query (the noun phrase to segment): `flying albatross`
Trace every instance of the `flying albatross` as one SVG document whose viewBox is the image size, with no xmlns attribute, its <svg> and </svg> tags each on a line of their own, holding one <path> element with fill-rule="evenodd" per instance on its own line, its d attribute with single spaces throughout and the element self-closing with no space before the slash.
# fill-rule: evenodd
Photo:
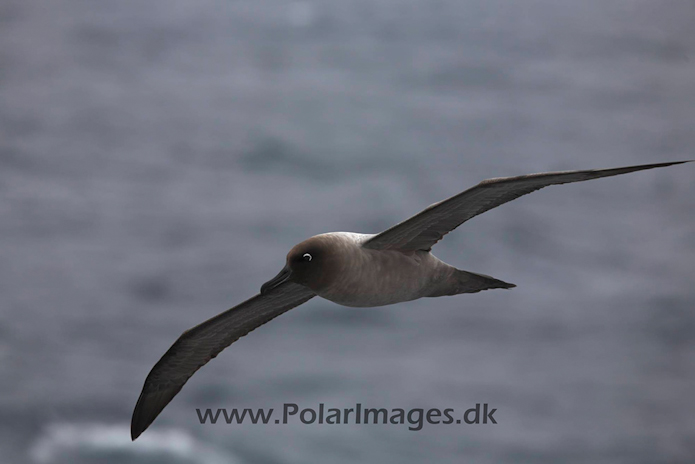
<svg viewBox="0 0 695 464">
<path fill-rule="evenodd" d="M 515 285 L 481 274 L 460 270 L 443 262 L 430 253 L 431 248 L 445 235 L 473 217 L 546 186 L 583 181 L 690 162 L 680 161 L 609 169 L 553 172 L 489 179 L 448 199 L 434 204 L 412 217 L 378 234 L 365 234 L 338 232 L 316 235 L 294 246 L 288 253 L 285 266 L 279 274 L 261 287 L 260 293 L 230 309 L 184 332 L 155 365 L 147 377 L 132 416 L 131 436 L 134 441 L 154 420 L 195 372 L 236 340 L 272 319 L 318 295 L 341 305 L 357 307 L 381 306 L 427 297 L 472 293 L 495 288 L 510 289 Z"/>
</svg>

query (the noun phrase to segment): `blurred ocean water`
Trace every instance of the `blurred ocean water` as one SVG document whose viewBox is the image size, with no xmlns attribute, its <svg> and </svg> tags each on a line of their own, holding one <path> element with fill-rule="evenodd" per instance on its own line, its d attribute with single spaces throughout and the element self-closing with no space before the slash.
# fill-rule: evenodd
<svg viewBox="0 0 695 464">
<path fill-rule="evenodd" d="M 377 309 L 344 308 L 317 298 L 241 339 L 195 375 L 140 441 L 129 443 L 129 418 L 147 372 L 182 331 L 253 295 L 282 265 L 289 247 L 311 235 L 329 231 L 377 232 L 486 178 L 552 170 L 608 167 L 695 158 L 695 6 L 689 1 L 355 1 L 168 1 L 4 0 L 0 10 L 0 463 L 178 462 L 185 463 L 424 462 L 515 463 L 519 462 L 690 463 L 695 457 L 695 170 L 687 165 L 540 191 L 490 212 L 462 226 L 434 248 L 435 255 L 460 268 L 488 274 L 519 285 L 514 290 L 423 300 Z M 279 408 L 290 401 L 309 408 L 324 402 L 332 407 L 457 408 L 488 402 L 498 409 L 495 426 L 426 425 L 417 433 L 396 425 L 199 425 L 195 408 Z"/>
</svg>

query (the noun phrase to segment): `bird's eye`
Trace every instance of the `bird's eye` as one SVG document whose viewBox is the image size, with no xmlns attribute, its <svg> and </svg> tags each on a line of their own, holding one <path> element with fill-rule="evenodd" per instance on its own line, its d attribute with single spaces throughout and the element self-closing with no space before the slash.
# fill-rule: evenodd
<svg viewBox="0 0 695 464">
<path fill-rule="evenodd" d="M 308 253 L 305 253 L 303 256 L 303 260 L 308 262 L 312 260 L 312 256 Z"/>
</svg>

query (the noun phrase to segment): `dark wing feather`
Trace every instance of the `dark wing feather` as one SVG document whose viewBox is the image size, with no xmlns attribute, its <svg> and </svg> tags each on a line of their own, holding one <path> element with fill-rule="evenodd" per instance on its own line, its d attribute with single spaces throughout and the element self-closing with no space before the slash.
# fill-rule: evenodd
<svg viewBox="0 0 695 464">
<path fill-rule="evenodd" d="M 141 393 L 134 410 L 131 425 L 131 436 L 134 440 L 148 427 L 194 373 L 228 346 L 251 331 L 283 313 L 311 299 L 315 294 L 306 287 L 287 281 L 264 295 L 257 295 L 234 307 L 184 332 L 156 364 L 152 369 L 146 379 Z"/>
<path fill-rule="evenodd" d="M 363 244 L 364 248 L 377 249 L 394 249 L 403 251 L 428 250 L 446 234 L 473 217 L 522 196 L 547 186 L 583 181 L 649 169 L 685 163 L 690 161 L 680 161 L 618 168 L 612 169 L 552 172 L 512 177 L 488 179 L 469 189 L 448 199 L 432 205 L 416 215 L 374 236 Z"/>
</svg>

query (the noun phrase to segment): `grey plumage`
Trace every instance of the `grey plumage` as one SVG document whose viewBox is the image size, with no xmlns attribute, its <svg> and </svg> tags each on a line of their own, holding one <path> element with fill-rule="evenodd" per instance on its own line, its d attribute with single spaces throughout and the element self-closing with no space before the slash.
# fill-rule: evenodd
<svg viewBox="0 0 695 464">
<path fill-rule="evenodd" d="M 341 232 L 317 235 L 297 245 L 288 253 L 286 266 L 277 276 L 262 287 L 261 293 L 183 333 L 152 369 L 147 377 L 133 414 L 130 433 L 133 441 L 148 427 L 194 373 L 226 347 L 259 326 L 318 295 L 345 306 L 378 306 L 427 297 L 471 293 L 493 288 L 511 288 L 515 286 L 486 275 L 460 270 L 441 261 L 430 253 L 431 248 L 446 234 L 473 217 L 522 196 L 547 186 L 588 180 L 689 162 L 681 161 L 610 169 L 543 173 L 514 177 L 490 179 L 448 199 L 432 205 L 421 212 L 379 234 L 372 235 Z"/>
<path fill-rule="evenodd" d="M 477 185 L 459 194 L 430 206 L 416 215 L 376 235 L 363 245 L 367 248 L 409 250 L 424 249 L 428 250 L 446 234 L 470 219 L 489 210 L 527 194 L 548 186 L 584 181 L 650 169 L 686 163 L 691 161 L 681 161 L 597 170 L 567 171 L 540 173 L 513 177 L 494 178 L 482 181 Z"/>
<path fill-rule="evenodd" d="M 290 282 L 286 282 L 265 295 L 257 295 L 234 307 L 184 332 L 155 365 L 147 377 L 134 411 L 131 423 L 131 436 L 134 441 L 153 421 L 196 371 L 232 343 L 256 328 L 285 312 L 311 299 L 315 294 L 304 286 Z"/>
</svg>

